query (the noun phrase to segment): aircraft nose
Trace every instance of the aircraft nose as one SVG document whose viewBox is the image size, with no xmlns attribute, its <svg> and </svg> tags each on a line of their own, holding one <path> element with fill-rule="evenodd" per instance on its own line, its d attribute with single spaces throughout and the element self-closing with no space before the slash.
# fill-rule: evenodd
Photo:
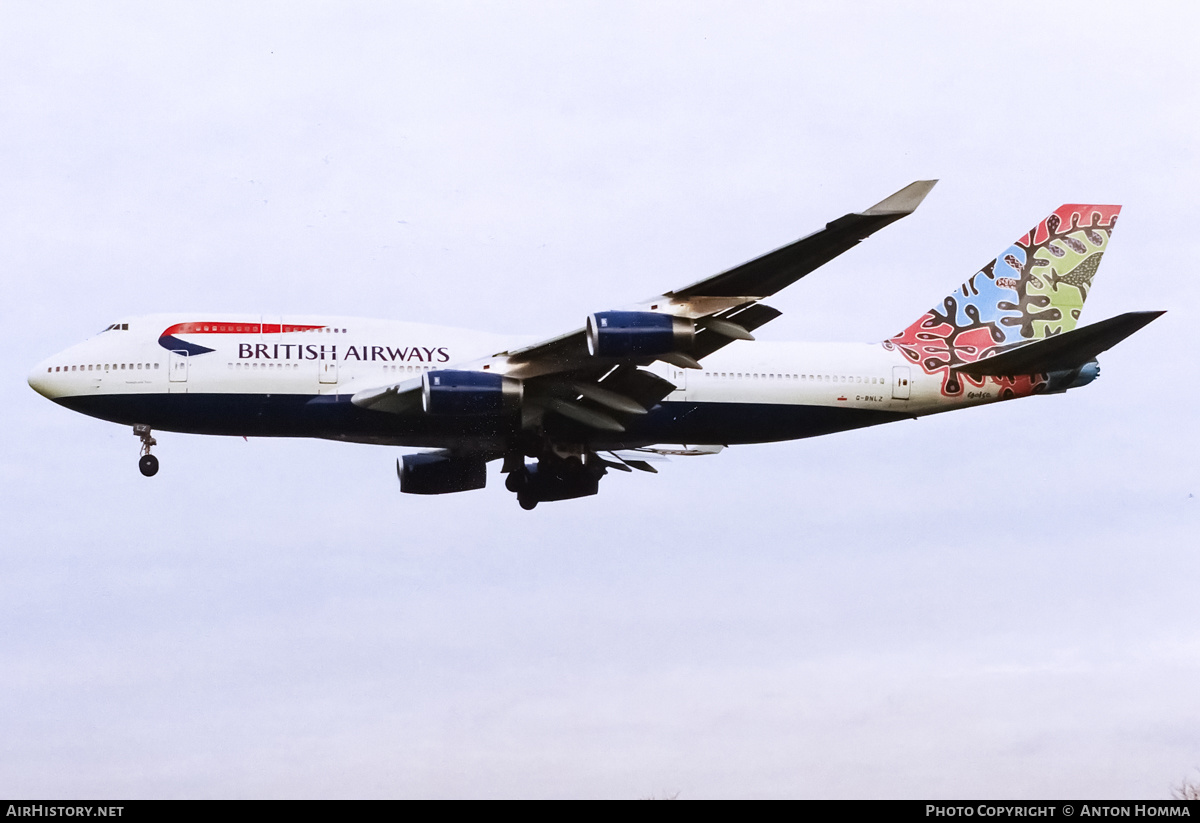
<svg viewBox="0 0 1200 823">
<path fill-rule="evenodd" d="M 34 367 L 27 377 L 27 381 L 31 388 L 43 396 L 48 398 L 53 399 L 53 394 L 50 377 L 51 367 L 47 365 L 48 360 Z"/>
</svg>

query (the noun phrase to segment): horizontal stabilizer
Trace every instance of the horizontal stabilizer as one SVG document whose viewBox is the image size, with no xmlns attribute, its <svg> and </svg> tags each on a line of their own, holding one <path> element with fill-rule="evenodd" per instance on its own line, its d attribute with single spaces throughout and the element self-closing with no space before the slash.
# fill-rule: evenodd
<svg viewBox="0 0 1200 823">
<path fill-rule="evenodd" d="M 1077 368 L 1093 360 L 1101 353 L 1114 346 L 1166 312 L 1160 311 L 1126 313 L 1091 325 L 1045 338 L 957 368 L 959 372 L 973 377 L 1035 374 Z"/>
</svg>

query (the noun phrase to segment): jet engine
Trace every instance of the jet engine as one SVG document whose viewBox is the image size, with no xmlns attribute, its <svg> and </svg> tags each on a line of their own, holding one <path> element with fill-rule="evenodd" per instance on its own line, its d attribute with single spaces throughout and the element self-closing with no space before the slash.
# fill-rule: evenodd
<svg viewBox="0 0 1200 823">
<path fill-rule="evenodd" d="M 592 314 L 587 319 L 586 328 L 588 348 L 590 355 L 604 357 L 626 357 L 651 356 L 686 351 L 691 345 L 695 331 L 692 321 L 670 315 L 651 312 L 609 311 Z"/>
<path fill-rule="evenodd" d="M 512 410 L 520 406 L 523 393 L 521 380 L 499 374 L 486 372 L 451 370 L 428 371 L 422 375 L 422 404 L 425 412 L 434 415 L 490 415 Z"/>
<path fill-rule="evenodd" d="M 458 492 L 483 488 L 486 483 L 486 460 L 481 456 L 454 456 L 443 453 L 417 453 L 403 456 L 402 461 L 398 461 L 397 467 L 402 493 L 432 495 Z"/>
</svg>

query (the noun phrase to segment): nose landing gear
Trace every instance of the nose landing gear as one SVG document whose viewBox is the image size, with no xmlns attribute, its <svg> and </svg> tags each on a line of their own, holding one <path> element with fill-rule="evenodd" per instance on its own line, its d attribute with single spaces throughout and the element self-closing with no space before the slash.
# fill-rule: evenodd
<svg viewBox="0 0 1200 823">
<path fill-rule="evenodd" d="M 142 444 L 141 449 L 142 455 L 139 460 L 139 469 L 143 476 L 150 477 L 155 475 L 159 468 L 159 460 L 149 451 L 158 442 L 152 437 L 150 425 L 138 424 L 133 427 L 133 433 L 140 438 Z"/>
</svg>

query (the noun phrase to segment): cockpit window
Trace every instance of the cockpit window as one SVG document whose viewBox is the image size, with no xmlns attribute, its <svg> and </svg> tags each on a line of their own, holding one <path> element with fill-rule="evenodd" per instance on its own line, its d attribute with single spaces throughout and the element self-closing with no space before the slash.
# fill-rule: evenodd
<svg viewBox="0 0 1200 823">
<path fill-rule="evenodd" d="M 112 324 L 101 332 L 102 333 L 113 330 L 128 330 L 128 323 L 116 323 Z"/>
</svg>

